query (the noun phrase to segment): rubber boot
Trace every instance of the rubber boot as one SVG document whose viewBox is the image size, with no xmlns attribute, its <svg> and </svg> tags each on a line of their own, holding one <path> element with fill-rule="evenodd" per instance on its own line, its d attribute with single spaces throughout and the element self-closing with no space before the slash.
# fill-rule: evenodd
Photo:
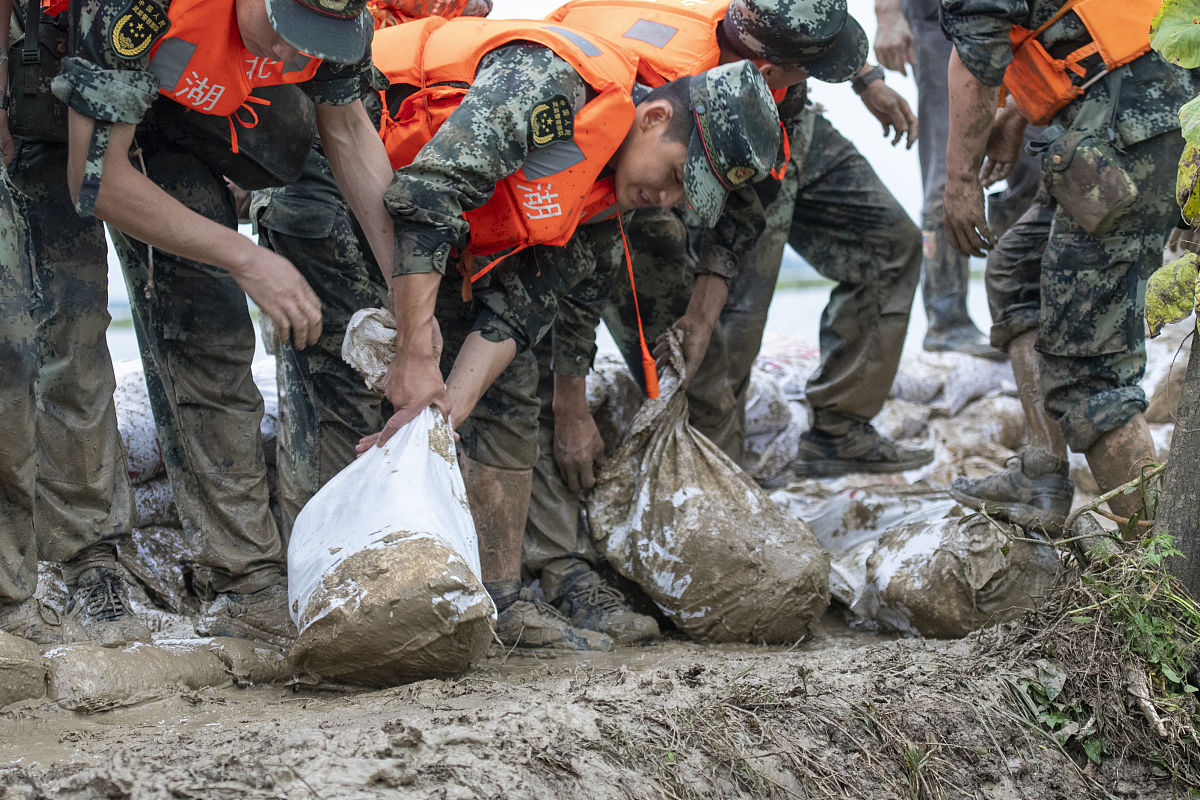
<svg viewBox="0 0 1200 800">
<path fill-rule="evenodd" d="M 1004 354 L 990 346 L 988 339 L 976 326 L 969 316 L 966 305 L 969 276 L 969 263 L 968 258 L 947 245 L 943 228 L 922 231 L 924 254 L 922 265 L 922 296 L 927 318 L 927 330 L 923 342 L 923 350 L 934 352 L 952 351 L 997 360 L 1004 359 Z"/>
<path fill-rule="evenodd" d="M 1143 414 L 1139 413 L 1123 425 L 1105 434 L 1084 453 L 1102 494 L 1110 491 L 1138 477 L 1143 466 L 1156 462 L 1157 455 L 1147 422 Z M 1109 508 L 1115 515 L 1127 518 L 1144 509 L 1141 492 L 1116 496 L 1108 501 Z M 1148 518 L 1149 509 L 1145 509 L 1143 519 Z"/>
</svg>

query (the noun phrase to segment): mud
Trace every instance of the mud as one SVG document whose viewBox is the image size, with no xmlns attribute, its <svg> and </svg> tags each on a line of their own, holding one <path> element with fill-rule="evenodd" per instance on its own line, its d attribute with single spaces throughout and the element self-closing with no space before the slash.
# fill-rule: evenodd
<svg viewBox="0 0 1200 800">
<path fill-rule="evenodd" d="M 541 659 L 495 653 L 467 676 L 345 696 L 279 686 L 183 690 L 137 707 L 90 715 L 69 713 L 42 700 L 0 712 L 0 798 L 484 798 L 784 797 L 1041 799 L 1100 797 L 1100 788 L 1134 800 L 1172 796 L 1138 764 L 1116 760 L 1100 770 L 1082 767 L 1020 722 L 1007 691 L 1027 670 L 1002 662 L 992 638 L 951 641 L 893 640 L 849 631 L 828 616 L 811 639 L 794 649 L 670 643 L 606 654 Z"/>
</svg>

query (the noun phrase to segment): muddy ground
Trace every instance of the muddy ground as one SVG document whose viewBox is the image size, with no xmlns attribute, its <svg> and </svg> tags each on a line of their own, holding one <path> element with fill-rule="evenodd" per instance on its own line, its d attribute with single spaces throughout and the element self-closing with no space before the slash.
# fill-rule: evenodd
<svg viewBox="0 0 1200 800">
<path fill-rule="evenodd" d="M 534 657 L 496 652 L 466 676 L 362 693 L 317 692 L 278 685 L 176 691 L 151 703 L 88 715 L 63 710 L 47 700 L 25 702 L 0 713 L 0 798 L 559 798 L 658 798 L 761 797 L 836 798 L 1170 798 L 1182 795 L 1138 759 L 1112 758 L 1098 769 L 1067 753 L 1027 723 L 1011 691 L 1033 667 L 1007 663 L 1010 634 L 992 631 L 955 641 L 889 638 L 849 629 L 831 611 L 811 638 L 791 648 L 700 645 L 676 641 L 607 654 Z"/>
</svg>

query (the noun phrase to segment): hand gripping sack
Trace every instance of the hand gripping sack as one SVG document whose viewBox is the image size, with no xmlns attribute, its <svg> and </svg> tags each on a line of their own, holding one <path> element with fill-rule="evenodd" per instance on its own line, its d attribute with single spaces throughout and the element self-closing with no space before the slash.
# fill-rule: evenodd
<svg viewBox="0 0 1200 800">
<path fill-rule="evenodd" d="M 298 676 L 305 681 L 381 686 L 463 673 L 484 653 L 491 639 L 496 610 L 479 577 L 480 568 L 476 535 L 455 453 L 451 428 L 439 411 L 428 408 L 380 448 L 373 448 L 337 474 L 312 498 L 297 517 L 288 548 L 289 606 L 300 633 L 289 655 Z"/>
<path fill-rule="evenodd" d="M 829 604 L 829 560 L 807 526 L 781 511 L 750 478 L 702 434 L 689 427 L 686 394 L 679 390 L 683 361 L 678 338 L 671 338 L 671 362 L 660 382 L 662 397 L 645 403 L 634 419 L 626 439 L 603 469 L 587 506 L 591 530 L 614 569 L 638 584 L 679 628 L 695 639 L 723 642 L 794 643 L 807 635 L 810 625 Z"/>
</svg>

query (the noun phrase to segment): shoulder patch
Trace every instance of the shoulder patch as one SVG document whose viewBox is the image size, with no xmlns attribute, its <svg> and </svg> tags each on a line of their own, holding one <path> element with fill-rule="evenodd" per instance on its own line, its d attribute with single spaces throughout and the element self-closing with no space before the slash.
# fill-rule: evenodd
<svg viewBox="0 0 1200 800">
<path fill-rule="evenodd" d="M 571 104 L 565 96 L 559 94 L 535 105 L 530 115 L 530 139 L 533 147 L 542 148 L 557 142 L 569 141 L 573 139 L 573 112 Z"/>
<path fill-rule="evenodd" d="M 125 60 L 136 60 L 146 53 L 155 40 L 165 34 L 170 26 L 170 20 L 162 9 L 152 0 L 130 0 L 125 9 L 114 21 L 109 30 L 109 42 L 117 56 Z"/>
</svg>

